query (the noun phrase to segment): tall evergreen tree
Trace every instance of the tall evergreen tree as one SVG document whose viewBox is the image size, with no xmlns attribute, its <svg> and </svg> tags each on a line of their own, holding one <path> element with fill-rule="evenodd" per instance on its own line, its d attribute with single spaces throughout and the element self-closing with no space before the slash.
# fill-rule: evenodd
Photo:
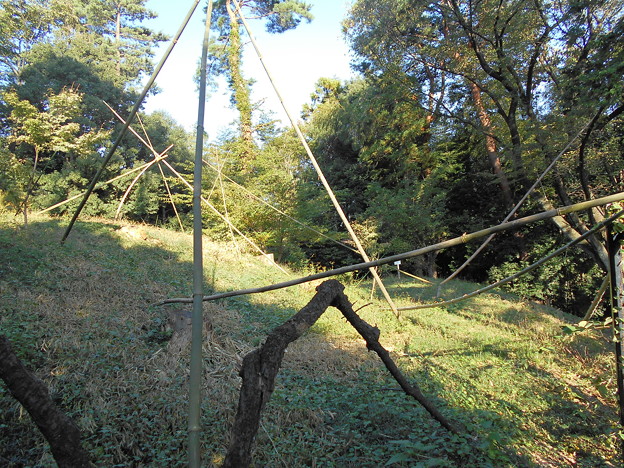
<svg viewBox="0 0 624 468">
<path fill-rule="evenodd" d="M 248 169 L 255 150 L 252 105 L 250 94 L 250 87 L 252 82 L 244 77 L 242 67 L 242 38 L 244 34 L 235 4 L 232 0 L 217 0 L 214 5 L 213 16 L 214 26 L 218 31 L 217 45 L 212 49 L 219 59 L 217 69 L 226 76 L 232 93 L 231 100 L 239 115 L 239 123 L 241 163 L 242 167 Z M 265 21 L 266 30 L 271 33 L 282 33 L 299 25 L 302 19 L 311 21 L 312 17 L 310 11 L 311 5 L 299 0 L 241 0 L 237 2 L 246 18 Z"/>
<path fill-rule="evenodd" d="M 16 7 L 5 1 L 7 7 L 0 16 L 0 26 L 10 34 L 3 39 L 4 46 L 0 48 L 0 60 L 5 66 L 5 84 L 14 86 L 20 97 L 40 108 L 49 90 L 57 93 L 67 86 L 79 87 L 85 98 L 85 109 L 88 114 L 83 124 L 90 122 L 98 126 L 113 123 L 110 113 L 101 101 L 106 101 L 119 110 L 132 103 L 135 97 L 135 89 L 143 77 L 152 71 L 152 48 L 165 38 L 140 23 L 156 15 L 145 7 L 146 0 L 101 1 L 89 0 L 21 0 Z M 30 29 L 37 33 L 26 34 Z M 36 20 L 40 19 L 44 24 L 39 24 Z"/>
</svg>

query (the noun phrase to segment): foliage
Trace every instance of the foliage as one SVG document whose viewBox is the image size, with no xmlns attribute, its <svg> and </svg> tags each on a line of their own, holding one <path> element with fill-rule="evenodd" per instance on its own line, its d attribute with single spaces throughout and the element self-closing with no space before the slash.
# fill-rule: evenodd
<svg viewBox="0 0 624 468">
<path fill-rule="evenodd" d="M 7 140 L 19 151 L 22 158 L 21 164 L 32 167 L 25 186 L 9 188 L 10 192 L 15 194 L 23 191 L 24 195 L 20 202 L 20 207 L 24 214 L 24 219 L 27 223 L 27 215 L 29 198 L 35 188 L 37 176 L 41 170 L 39 165 L 46 162 L 43 172 L 52 164 L 58 164 L 57 154 L 61 154 L 61 161 L 72 161 L 97 150 L 109 133 L 104 131 L 94 131 L 84 132 L 79 135 L 81 129 L 76 120 L 81 111 L 82 95 L 73 89 L 65 89 L 61 93 L 48 95 L 45 104 L 45 111 L 40 112 L 28 101 L 20 100 L 15 92 L 11 91 L 4 93 L 3 98 L 11 109 L 9 120 L 12 125 L 12 131 Z M 43 155 L 47 156 L 47 160 L 42 160 Z"/>
<path fill-rule="evenodd" d="M 587 259 L 579 261 L 578 251 L 566 254 L 553 259 L 541 267 L 523 276 L 519 280 L 506 284 L 503 288 L 523 298 L 535 300 L 581 316 L 586 312 L 582 306 L 591 302 L 596 292 L 594 285 L 602 281 L 604 274 L 593 262 Z M 521 257 L 517 254 L 498 265 L 491 268 L 489 272 L 489 279 L 493 282 L 501 280 L 530 265 L 559 247 L 554 240 L 545 245 L 541 239 L 538 243 L 529 241 L 531 245 L 526 249 L 531 253 L 525 257 Z M 529 240 L 532 235 L 528 234 Z"/>
<path fill-rule="evenodd" d="M 438 209 L 445 229 L 459 235 L 479 223 L 498 222 L 552 160 L 572 137 L 577 137 L 561 160 L 523 210 L 542 210 L 611 192 L 623 165 L 614 156 L 620 149 L 622 102 L 621 2 L 534 2 L 530 4 L 518 1 L 445 2 L 384 0 L 378 1 L 361 0 L 354 3 L 344 24 L 354 55 L 354 64 L 363 74 L 372 90 L 388 97 L 386 105 L 370 96 L 363 103 L 375 102 L 374 112 L 380 114 L 380 132 L 370 120 L 371 143 L 351 146 L 357 155 L 351 158 L 381 165 L 372 176 L 385 178 L 382 170 L 388 166 L 390 175 L 400 178 L 410 157 L 404 142 L 421 143 L 415 150 L 427 179 L 427 169 L 449 163 L 456 168 L 450 172 L 452 183 L 444 185 L 445 210 Z M 536 252 L 525 251 L 529 244 L 506 239 L 496 252 L 472 265 L 473 278 L 483 279 L 483 274 L 500 255 L 536 256 L 539 244 L 549 244 L 553 231 L 543 230 L 544 240 L 531 244 Z M 552 218 L 556 229 L 573 240 L 604 215 L 599 209 L 582 215 Z M 585 256 L 607 268 L 605 243 L 596 237 L 583 246 Z M 462 263 L 461 255 L 442 253 L 438 269 L 446 272 Z M 569 294 L 562 289 L 553 294 L 560 299 Z M 385 165 L 378 155 L 394 158 Z M 343 127 L 350 133 L 354 124 Z M 355 175 L 348 177 L 357 185 Z M 393 114 L 403 117 L 393 121 Z M 469 218 L 467 207 L 474 213 Z"/>
<path fill-rule="evenodd" d="M 250 95 L 250 88 L 253 82 L 243 76 L 242 65 L 243 43 L 244 32 L 238 16 L 240 14 L 231 0 L 219 0 L 214 3 L 212 19 L 212 26 L 217 32 L 217 37 L 213 42 L 211 49 L 213 61 L 210 65 L 213 79 L 219 75 L 225 75 L 231 92 L 231 100 L 239 115 L 239 138 L 240 152 L 238 156 L 242 169 L 249 170 L 248 165 L 252 163 L 255 157 L 256 147 L 254 139 L 253 106 Z M 303 19 L 311 22 L 312 18 L 310 11 L 311 5 L 298 0 L 241 0 L 238 4 L 243 15 L 255 19 L 261 20 L 265 23 L 267 31 L 271 33 L 281 33 L 297 27 Z"/>
<path fill-rule="evenodd" d="M 9 207 L 16 212 L 19 212 L 25 195 L 24 190 L 28 183 L 30 172 L 26 166 L 20 162 L 16 156 L 5 148 L 0 149 L 0 212 Z"/>
<path fill-rule="evenodd" d="M 378 227 L 376 255 L 389 255 L 437 242 L 447 230 L 445 199 L 454 182 L 455 172 L 458 168 L 453 155 L 432 152 L 429 142 L 431 136 L 424 128 L 426 117 L 420 108 L 411 103 L 411 94 L 405 89 L 383 79 L 359 80 L 344 85 L 325 79 L 319 81 L 311 105 L 304 110 L 308 120 L 306 129 L 311 136 L 313 149 L 325 174 L 347 213 L 356 224 L 367 223 Z M 435 255 L 425 261 L 413 263 L 407 268 L 419 273 L 435 274 Z M 328 214 L 324 224 L 339 223 Z"/>
<path fill-rule="evenodd" d="M 21 99 L 26 99 L 42 111 L 45 95 L 51 91 L 55 94 L 68 87 L 78 87 L 85 96 L 85 121 L 97 127 L 104 125 L 110 126 L 112 119 L 102 100 L 119 110 L 130 105 L 136 95 L 134 90 L 144 75 L 151 72 L 152 48 L 166 38 L 139 23 L 155 15 L 145 7 L 145 0 L 101 1 L 24 0 L 16 3 L 7 1 L 2 2 L 6 16 L 0 17 L 0 27 L 5 27 L 8 35 L 4 40 L 7 46 L 0 49 L 0 60 L 10 72 L 7 76 L 8 84 L 14 88 Z"/>
</svg>

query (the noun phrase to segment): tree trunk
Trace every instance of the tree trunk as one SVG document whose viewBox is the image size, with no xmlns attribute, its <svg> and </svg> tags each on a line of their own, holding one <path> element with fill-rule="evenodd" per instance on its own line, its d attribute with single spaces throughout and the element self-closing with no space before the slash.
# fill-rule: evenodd
<svg viewBox="0 0 624 468">
<path fill-rule="evenodd" d="M 26 409 L 50 445 L 53 456 L 60 468 L 73 468 L 92 467 L 88 454 L 81 446 L 79 430 L 75 423 L 58 408 L 49 396 L 47 388 L 43 383 L 27 370 L 13 351 L 8 340 L 4 335 L 0 335 L 0 377 L 6 384 L 10 392 Z"/>
<path fill-rule="evenodd" d="M 493 130 L 490 117 L 482 101 L 481 90 L 474 81 L 469 83 L 472 97 L 485 137 L 486 150 L 491 167 L 498 180 L 503 196 L 505 204 L 509 210 L 514 206 L 513 198 L 509 182 L 502 168 L 500 158 L 498 154 L 496 141 L 493 135 Z"/>
<path fill-rule="evenodd" d="M 31 193 L 34 189 L 36 173 L 38 164 L 39 156 L 39 147 L 35 145 L 35 157 L 33 167 L 28 184 L 25 195 L 22 207 L 23 207 L 24 226 L 27 226 L 28 222 L 28 205 Z"/>
<path fill-rule="evenodd" d="M 115 35 L 117 51 L 117 58 L 116 71 L 119 78 L 121 78 L 121 63 L 122 59 L 121 44 L 121 5 L 118 5 L 116 20 L 116 26 Z"/>
<path fill-rule="evenodd" d="M 230 0 L 225 3 L 230 20 L 230 42 L 227 50 L 230 79 L 230 85 L 232 90 L 234 103 L 239 114 L 239 123 L 240 135 L 242 146 L 242 165 L 243 171 L 247 169 L 253 157 L 254 143 L 253 138 L 252 115 L 252 110 L 249 86 L 243 76 L 241 66 L 242 48 L 239 25 L 237 17 Z"/>
<path fill-rule="evenodd" d="M 288 344 L 296 340 L 316 322 L 329 306 L 337 307 L 349 322 L 365 340 L 368 349 L 376 352 L 388 370 L 406 393 L 415 399 L 444 427 L 451 432 L 457 434 L 464 432 L 465 428 L 446 419 L 426 398 L 419 388 L 414 384 L 410 384 L 401 373 L 387 351 L 379 343 L 379 329 L 371 326 L 359 318 L 343 291 L 344 287 L 337 280 L 328 280 L 317 287 L 317 293 L 308 304 L 295 315 L 271 332 L 263 345 L 246 355 L 240 372 L 242 383 L 237 412 L 232 430 L 231 442 L 222 468 L 245 468 L 251 464 L 251 451 L 259 426 L 261 413 L 274 390 L 275 380 Z"/>
</svg>

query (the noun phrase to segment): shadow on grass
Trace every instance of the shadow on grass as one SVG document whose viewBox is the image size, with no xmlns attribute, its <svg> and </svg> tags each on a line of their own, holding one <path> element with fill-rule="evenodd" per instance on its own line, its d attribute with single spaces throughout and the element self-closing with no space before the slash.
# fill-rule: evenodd
<svg viewBox="0 0 624 468">
<path fill-rule="evenodd" d="M 140 241 L 126 238 L 117 231 L 121 224 L 102 222 L 77 223 L 64 246 L 59 243 L 66 222 L 57 220 L 34 220 L 26 230 L 0 226 L 0 330 L 8 336 L 24 360 L 48 385 L 55 398 L 81 426 L 87 446 L 99 466 L 186 466 L 187 357 L 168 355 L 164 343 L 147 338 L 162 326 L 165 310 L 151 306 L 165 298 L 191 295 L 190 244 L 171 245 L 165 240 L 150 236 Z M 450 419 L 456 419 L 476 429 L 480 437 L 478 442 L 455 437 L 443 430 L 421 407 L 404 395 L 375 358 L 368 357 L 362 346 L 352 346 L 318 333 L 309 333 L 303 342 L 291 347 L 265 415 L 257 441 L 256 462 L 259 466 L 298 466 L 377 467 L 395 458 L 397 466 L 536 466 L 527 456 L 506 448 L 503 443 L 522 430 L 520 421 L 499 416 L 495 397 L 491 410 L 443 401 L 446 390 L 433 362 L 416 372 L 407 372 Z M 205 354 L 204 453 L 217 464 L 227 442 L 227 431 L 235 410 L 238 360 L 251 348 L 259 344 L 270 330 L 292 315 L 312 292 L 297 291 L 223 300 L 224 316 L 217 321 L 214 342 Z M 47 466 L 51 457 L 37 431 L 0 384 L 0 454 L 10 466 Z M 222 252 L 212 250 L 206 263 L 206 293 L 226 286 L 232 289 L 259 285 L 241 284 L 244 269 L 258 268 L 241 263 L 240 270 L 225 275 Z M 500 398 L 507 412 L 520 413 L 521 409 Z M 568 403 L 562 398 L 553 400 L 550 410 Z M 258 274 L 256 280 L 271 282 L 271 277 Z M 296 301 L 285 299 L 287 294 L 298 296 Z M 545 422 L 553 427 L 562 421 Z M 467 392 L 480 393 L 476 386 Z"/>
</svg>

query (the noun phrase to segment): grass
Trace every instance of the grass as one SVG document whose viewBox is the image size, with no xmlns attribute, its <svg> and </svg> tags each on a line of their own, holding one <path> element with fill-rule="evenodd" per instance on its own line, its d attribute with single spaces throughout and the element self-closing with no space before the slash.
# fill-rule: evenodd
<svg viewBox="0 0 624 468">
<path fill-rule="evenodd" d="M 417 404 L 402 393 L 376 357 L 365 350 L 363 341 L 334 308 L 328 310 L 306 336 L 289 346 L 273 397 L 266 409 L 256 443 L 255 466 L 309 466 L 326 467 L 431 466 L 512 467 L 618 466 L 614 371 L 610 337 L 593 330 L 575 335 L 562 334 L 562 327 L 577 320 L 562 312 L 499 293 L 489 293 L 454 305 L 407 312 L 397 321 L 379 297 L 370 298 L 371 282 L 344 278 L 347 294 L 363 318 L 381 329 L 381 341 L 402 369 L 449 418 L 465 424 L 471 433 L 464 438 L 448 434 Z M 189 296 L 191 289 L 191 236 L 141 225 L 122 232 L 121 225 L 104 220 L 79 221 L 64 246 L 59 243 L 65 223 L 51 218 L 36 218 L 24 229 L 6 215 L 0 215 L 0 331 L 8 337 L 21 358 L 48 386 L 53 397 L 81 427 L 86 447 L 97 466 L 186 467 L 188 356 L 169 348 L 164 324 L 168 306 L 153 306 L 164 298 Z M 243 355 L 262 342 L 268 331 L 301 308 L 315 293 L 308 285 L 228 300 L 203 306 L 214 323 L 214 331 L 204 342 L 203 458 L 217 465 L 223 459 L 238 398 L 238 369 Z M 252 254 L 205 240 L 206 291 L 219 291 L 271 284 L 292 277 L 266 265 Z M 0 383 L 0 464 L 7 466 L 54 466 L 49 449 L 25 412 Z M 395 276 L 388 270 L 384 281 L 399 306 L 432 299 L 437 287 Z M 478 286 L 454 280 L 442 292 L 447 299 L 459 296 Z"/>
</svg>

